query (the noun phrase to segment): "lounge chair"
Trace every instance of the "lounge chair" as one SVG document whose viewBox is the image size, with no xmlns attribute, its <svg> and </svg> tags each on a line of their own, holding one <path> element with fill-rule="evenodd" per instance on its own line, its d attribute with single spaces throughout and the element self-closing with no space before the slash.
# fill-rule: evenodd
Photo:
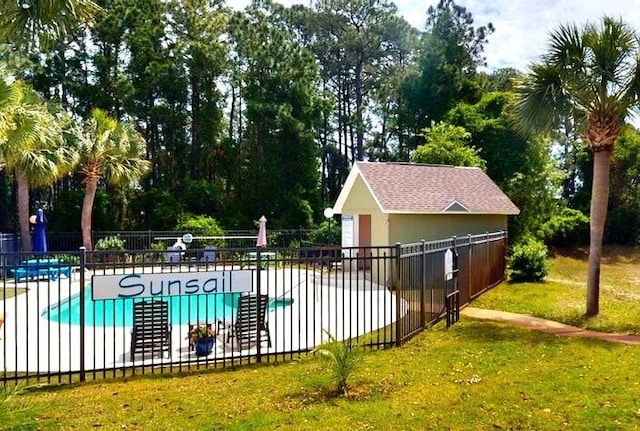
<svg viewBox="0 0 640 431">
<path fill-rule="evenodd" d="M 182 249 L 180 247 L 172 246 L 171 247 L 167 247 L 167 252 L 165 256 L 165 263 L 168 264 L 180 264 L 181 260 Z"/>
<path fill-rule="evenodd" d="M 271 346 L 271 342 L 269 330 L 266 320 L 266 313 L 268 301 L 268 295 L 240 295 L 238 299 L 235 315 L 235 322 L 226 321 L 218 321 L 218 333 L 223 335 L 225 343 L 231 343 L 235 339 L 236 344 L 241 351 L 266 340 L 269 348 Z"/>
<path fill-rule="evenodd" d="M 205 246 L 202 261 L 204 263 L 215 263 L 216 259 L 217 247 L 213 246 Z"/>
<path fill-rule="evenodd" d="M 144 353 L 149 352 L 153 354 L 168 352 L 168 357 L 171 357 L 171 325 L 169 322 L 169 311 L 168 302 L 163 300 L 146 301 L 134 302 L 133 308 L 134 316 L 134 325 L 131 331 L 131 359 L 133 362 L 135 353 L 140 352 Z"/>
</svg>

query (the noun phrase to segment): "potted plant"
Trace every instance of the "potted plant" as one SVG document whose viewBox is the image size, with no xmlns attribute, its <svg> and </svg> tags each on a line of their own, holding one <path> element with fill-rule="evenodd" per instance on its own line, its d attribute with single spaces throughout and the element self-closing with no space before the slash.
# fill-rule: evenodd
<svg viewBox="0 0 640 431">
<path fill-rule="evenodd" d="M 197 356 L 206 356 L 212 351 L 215 341 L 216 331 L 213 329 L 211 324 L 200 324 L 192 326 L 189 330 L 188 337 L 191 347 L 195 349 Z"/>
</svg>

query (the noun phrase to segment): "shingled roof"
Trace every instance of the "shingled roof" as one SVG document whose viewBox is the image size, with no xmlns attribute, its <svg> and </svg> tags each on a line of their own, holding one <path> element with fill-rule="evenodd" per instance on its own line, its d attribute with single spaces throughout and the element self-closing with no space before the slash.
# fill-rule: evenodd
<svg viewBox="0 0 640 431">
<path fill-rule="evenodd" d="M 519 215 L 519 210 L 491 179 L 479 168 L 401 163 L 358 162 L 353 166 L 334 207 L 336 213 L 340 213 L 352 186 L 358 176 L 362 178 L 382 212 L 414 214 L 453 213 L 490 214 Z"/>
</svg>

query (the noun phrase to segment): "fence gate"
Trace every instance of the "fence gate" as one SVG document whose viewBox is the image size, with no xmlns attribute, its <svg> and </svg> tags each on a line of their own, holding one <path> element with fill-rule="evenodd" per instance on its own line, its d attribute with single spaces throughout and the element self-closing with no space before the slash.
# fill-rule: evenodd
<svg viewBox="0 0 640 431">
<path fill-rule="evenodd" d="M 476 235 L 431 242 L 424 242 L 402 245 L 398 244 L 396 252 L 397 258 L 396 292 L 400 302 L 406 309 L 404 316 L 397 321 L 396 336 L 398 344 L 402 344 L 429 325 L 433 324 L 444 318 L 448 327 L 458 322 L 460 307 L 467 305 L 471 299 L 487 289 L 496 285 L 504 279 L 506 250 L 506 231 L 492 234 Z"/>
</svg>

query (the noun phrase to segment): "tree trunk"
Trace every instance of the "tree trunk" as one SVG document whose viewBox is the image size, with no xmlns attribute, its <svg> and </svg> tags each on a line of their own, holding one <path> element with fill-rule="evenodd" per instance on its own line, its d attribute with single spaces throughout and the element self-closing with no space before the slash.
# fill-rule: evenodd
<svg viewBox="0 0 640 431">
<path fill-rule="evenodd" d="M 17 198 L 19 222 L 21 235 L 21 247 L 23 252 L 31 252 L 31 239 L 29 223 L 29 186 L 27 178 L 24 172 L 18 169 L 15 172 L 17 187 Z"/>
<path fill-rule="evenodd" d="M 363 100 L 362 79 L 363 61 L 361 58 L 356 65 L 355 72 L 355 91 L 356 113 L 356 152 L 355 156 L 358 161 L 364 161 L 364 134 L 363 111 Z"/>
<path fill-rule="evenodd" d="M 191 103 L 191 169 L 190 173 L 192 178 L 200 178 L 201 176 L 202 157 L 201 152 L 202 144 L 200 136 L 200 120 L 201 116 L 200 107 L 200 87 L 199 76 L 195 76 L 194 67 L 192 64 L 191 71 L 191 92 L 192 96 Z"/>
<path fill-rule="evenodd" d="M 81 216 L 81 225 L 83 244 L 87 251 L 93 251 L 91 229 L 92 231 L 92 210 L 97 188 L 98 178 L 86 178 L 85 194 L 83 200 Z"/>
<path fill-rule="evenodd" d="M 602 244 L 608 205 L 609 187 L 610 160 L 611 152 L 606 150 L 595 152 L 591 203 L 590 212 L 590 241 L 588 275 L 587 288 L 587 305 L 586 316 L 596 316 L 599 312 L 599 296 L 600 264 L 602 252 Z"/>
</svg>

